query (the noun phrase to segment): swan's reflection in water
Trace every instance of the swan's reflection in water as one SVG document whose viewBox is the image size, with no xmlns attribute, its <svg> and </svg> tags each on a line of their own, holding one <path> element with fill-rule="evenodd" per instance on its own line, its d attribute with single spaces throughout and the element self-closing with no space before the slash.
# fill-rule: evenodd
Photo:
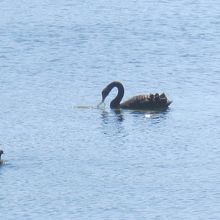
<svg viewBox="0 0 220 220">
<path fill-rule="evenodd" d="M 159 123 L 165 120 L 166 118 L 167 120 L 169 110 L 168 109 L 165 111 L 161 112 L 157 112 L 153 113 L 151 119 L 152 117 L 152 122 L 155 123 Z"/>
<path fill-rule="evenodd" d="M 136 110 L 134 111 L 130 110 L 114 109 L 115 110 L 111 109 L 108 111 L 104 110 L 101 112 L 102 126 L 104 130 L 104 133 L 121 134 L 124 132 L 124 136 L 126 131 L 128 134 L 131 129 L 133 131 L 134 127 L 137 128 L 140 124 L 140 127 L 143 126 L 146 128 L 146 124 L 150 127 L 163 122 L 167 117 L 170 110 L 168 109 L 165 111 L 140 111 Z"/>
<path fill-rule="evenodd" d="M 112 110 L 112 109 L 109 111 L 103 110 L 101 113 L 102 125 L 102 129 L 104 134 L 108 136 L 113 138 L 113 140 L 116 136 L 119 138 L 121 138 L 127 136 L 126 130 L 124 124 L 124 116 L 123 112 L 120 111 L 122 110 Z"/>
<path fill-rule="evenodd" d="M 123 112 L 119 109 L 115 110 L 112 110 L 115 115 L 116 118 L 118 122 L 123 122 L 124 121 L 124 117 Z"/>
<path fill-rule="evenodd" d="M 146 121 L 153 123 L 151 124 L 156 124 L 161 122 L 166 119 L 170 110 L 169 108 L 163 111 L 140 111 L 134 110 L 136 111 L 130 111 L 130 114 L 136 118 L 140 118 L 140 115 L 142 120 L 143 118 L 145 122 Z"/>
<path fill-rule="evenodd" d="M 109 123 L 111 119 L 113 119 L 112 123 L 114 121 L 118 123 L 120 123 L 124 121 L 124 117 L 123 113 L 120 109 L 114 110 L 111 109 L 110 112 L 103 110 L 101 114 L 102 119 L 105 124 Z"/>
</svg>

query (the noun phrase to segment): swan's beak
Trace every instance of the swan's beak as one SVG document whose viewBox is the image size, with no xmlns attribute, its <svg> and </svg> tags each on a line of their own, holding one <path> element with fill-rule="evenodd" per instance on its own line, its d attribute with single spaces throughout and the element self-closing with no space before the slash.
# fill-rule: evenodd
<svg viewBox="0 0 220 220">
<path fill-rule="evenodd" d="M 103 100 L 96 106 L 99 108 L 105 108 L 105 104 Z"/>
<path fill-rule="evenodd" d="M 98 108 L 102 105 L 104 104 L 104 100 L 102 100 L 97 106 Z"/>
<path fill-rule="evenodd" d="M 102 101 L 97 105 L 97 107 L 101 107 L 99 106 L 104 102 Z"/>
</svg>

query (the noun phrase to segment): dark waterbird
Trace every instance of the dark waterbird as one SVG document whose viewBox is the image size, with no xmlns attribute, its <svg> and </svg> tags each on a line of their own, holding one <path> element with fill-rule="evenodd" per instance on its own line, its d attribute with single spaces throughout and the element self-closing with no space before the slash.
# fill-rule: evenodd
<svg viewBox="0 0 220 220">
<path fill-rule="evenodd" d="M 3 150 L 0 150 L 0 164 L 4 163 L 3 162 L 1 159 L 1 155 L 4 153 Z"/>
<path fill-rule="evenodd" d="M 173 102 L 169 100 L 168 100 L 165 94 L 163 93 L 159 95 L 158 93 L 154 94 L 142 95 L 135 96 L 122 103 L 120 103 L 124 95 L 124 89 L 123 84 L 117 81 L 114 81 L 105 87 L 102 92 L 102 103 L 103 103 L 105 99 L 109 94 L 115 86 L 118 90 L 117 96 L 112 100 L 110 104 L 110 108 L 115 109 L 120 109 L 120 108 L 124 109 L 143 110 L 164 110 L 168 108 L 168 106 Z"/>
</svg>

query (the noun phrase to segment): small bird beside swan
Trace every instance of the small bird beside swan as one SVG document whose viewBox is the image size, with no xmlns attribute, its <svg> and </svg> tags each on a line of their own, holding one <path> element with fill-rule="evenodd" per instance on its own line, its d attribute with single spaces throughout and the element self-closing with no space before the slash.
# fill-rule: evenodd
<svg viewBox="0 0 220 220">
<path fill-rule="evenodd" d="M 0 150 L 0 165 L 3 164 L 3 160 L 1 159 L 1 155 L 4 153 L 3 150 Z"/>
<path fill-rule="evenodd" d="M 124 95 L 124 89 L 123 84 L 117 81 L 113 81 L 104 88 L 102 92 L 102 104 L 105 100 L 105 99 L 109 94 L 115 86 L 118 90 L 117 96 L 112 100 L 110 104 L 110 108 L 114 109 L 118 109 L 122 108 L 123 109 L 142 110 L 164 110 L 168 108 L 168 106 L 173 102 L 169 100 L 168 100 L 165 94 L 163 92 L 160 96 L 157 92 L 155 95 L 151 94 L 147 95 L 138 95 L 133 97 L 122 103 L 120 103 Z"/>
</svg>

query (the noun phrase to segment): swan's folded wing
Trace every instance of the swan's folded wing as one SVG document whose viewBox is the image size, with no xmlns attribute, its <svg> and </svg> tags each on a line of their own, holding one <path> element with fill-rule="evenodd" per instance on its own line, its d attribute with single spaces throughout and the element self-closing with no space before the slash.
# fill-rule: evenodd
<svg viewBox="0 0 220 220">
<path fill-rule="evenodd" d="M 139 96 L 135 96 L 122 103 L 121 103 L 120 107 L 122 108 L 129 109 L 163 109 L 168 107 L 172 102 L 167 99 L 166 96 L 163 98 L 159 99 L 159 101 L 151 100 L 150 96 L 148 95 L 137 95 Z"/>
<path fill-rule="evenodd" d="M 148 95 L 137 95 L 139 96 L 135 96 L 120 104 L 122 105 L 119 105 L 123 108 L 127 108 L 138 109 L 146 108 L 147 104 L 148 106 L 150 102 L 149 97 Z"/>
</svg>

